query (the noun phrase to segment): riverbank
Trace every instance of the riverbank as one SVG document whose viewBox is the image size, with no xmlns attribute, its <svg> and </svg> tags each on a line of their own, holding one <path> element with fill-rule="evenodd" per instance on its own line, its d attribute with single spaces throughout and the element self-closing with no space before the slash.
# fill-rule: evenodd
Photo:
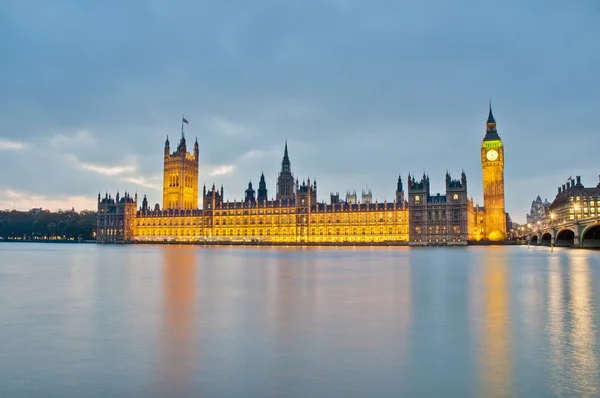
<svg viewBox="0 0 600 398">
<path fill-rule="evenodd" d="M 66 240 L 68 239 L 62 240 L 39 240 L 17 239 L 12 239 L 4 240 L 0 239 L 0 243 L 67 243 L 69 244 L 84 243 L 88 244 L 93 243 L 97 243 L 97 241 L 95 240 Z"/>
<path fill-rule="evenodd" d="M 488 241 L 470 241 L 462 245 L 434 245 L 412 246 L 407 242 L 275 242 L 253 241 L 199 241 L 187 242 L 165 241 L 137 241 L 133 242 L 128 242 L 125 244 L 160 245 L 167 245 L 171 244 L 178 245 L 222 246 L 257 246 L 278 247 L 282 246 L 315 247 L 456 247 L 479 246 L 500 246 L 517 245 L 518 241 L 504 241 L 500 242 Z"/>
</svg>

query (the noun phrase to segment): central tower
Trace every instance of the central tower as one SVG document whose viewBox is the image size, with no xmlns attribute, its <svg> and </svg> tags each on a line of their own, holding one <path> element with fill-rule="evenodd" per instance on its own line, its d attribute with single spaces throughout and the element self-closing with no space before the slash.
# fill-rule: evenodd
<svg viewBox="0 0 600 398">
<path fill-rule="evenodd" d="M 193 155 L 187 152 L 186 141 L 183 131 L 183 122 L 188 123 L 183 118 L 182 127 L 182 133 L 180 141 L 176 151 L 172 153 L 170 151 L 170 143 L 167 136 L 164 149 L 164 166 L 163 189 L 163 210 L 177 209 L 182 210 L 192 210 L 198 208 L 198 178 L 199 156 L 199 148 L 197 138 L 194 147 L 194 151 Z"/>
<path fill-rule="evenodd" d="M 506 220 L 504 190 L 504 151 L 503 144 L 497 132 L 495 118 L 494 120 L 490 103 L 488 119 L 486 125 L 486 133 L 481 146 L 481 157 L 483 176 L 483 186 L 485 217 L 485 224 L 486 238 L 490 240 L 502 240 L 506 238 Z"/>
<path fill-rule="evenodd" d="M 276 200 L 295 200 L 295 191 L 294 178 L 291 172 L 291 165 L 288 154 L 287 141 L 285 143 L 284 156 L 283 156 L 281 172 L 279 174 L 277 182 L 277 189 Z"/>
</svg>

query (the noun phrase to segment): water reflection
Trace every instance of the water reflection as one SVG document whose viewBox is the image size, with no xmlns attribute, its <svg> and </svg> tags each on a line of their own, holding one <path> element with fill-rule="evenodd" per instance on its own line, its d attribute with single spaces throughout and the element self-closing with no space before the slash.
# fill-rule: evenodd
<svg viewBox="0 0 600 398">
<path fill-rule="evenodd" d="M 508 279 L 507 258 L 493 252 L 486 258 L 484 282 L 484 324 L 482 357 L 483 371 L 482 380 L 483 385 L 481 395 L 483 397 L 511 396 L 511 360 L 509 328 L 508 324 L 509 320 Z"/>
<path fill-rule="evenodd" d="M 572 356 L 569 361 L 574 383 L 579 389 L 579 393 L 585 396 L 598 396 L 600 392 L 598 388 L 598 369 L 596 349 L 596 329 L 594 323 L 594 309 L 591 301 L 590 282 L 589 277 L 590 271 L 586 252 L 572 255 L 570 261 L 570 270 L 571 276 L 569 285 L 571 301 L 568 311 L 572 322 L 569 339 L 572 352 Z"/>
<path fill-rule="evenodd" d="M 161 334 L 160 341 L 160 360 L 159 367 L 163 381 L 161 388 L 167 390 L 169 396 L 186 396 L 192 387 L 195 353 L 194 336 L 196 285 L 196 250 L 191 247 L 164 247 L 162 269 L 163 273 Z"/>
<path fill-rule="evenodd" d="M 565 394 L 563 381 L 565 372 L 565 341 L 564 337 L 565 329 L 564 291 L 563 284 L 563 275 L 559 256 L 550 256 L 549 261 L 548 294 L 548 328 L 550 351 L 550 364 L 554 371 L 551 374 L 553 388 L 557 396 L 564 396 Z"/>
</svg>

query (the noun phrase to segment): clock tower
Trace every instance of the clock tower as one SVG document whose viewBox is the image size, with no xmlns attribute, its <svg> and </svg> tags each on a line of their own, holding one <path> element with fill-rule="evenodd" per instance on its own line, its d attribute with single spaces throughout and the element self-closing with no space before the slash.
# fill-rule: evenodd
<svg viewBox="0 0 600 398">
<path fill-rule="evenodd" d="M 506 220 L 504 190 L 504 151 L 503 144 L 496 130 L 496 123 L 492 113 L 491 102 L 486 127 L 486 133 L 481 146 L 481 159 L 482 165 L 485 218 L 485 235 L 488 240 L 504 240 L 506 237 Z"/>
</svg>

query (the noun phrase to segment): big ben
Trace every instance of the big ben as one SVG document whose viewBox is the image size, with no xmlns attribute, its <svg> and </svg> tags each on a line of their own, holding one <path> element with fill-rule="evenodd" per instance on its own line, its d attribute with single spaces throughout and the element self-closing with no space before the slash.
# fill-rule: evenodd
<svg viewBox="0 0 600 398">
<path fill-rule="evenodd" d="M 503 144 L 497 132 L 495 120 L 492 113 L 491 103 L 488 118 L 486 125 L 486 133 L 481 146 L 481 159 L 482 165 L 485 218 L 485 235 L 487 239 L 496 241 L 505 239 L 506 235 L 506 221 L 504 191 L 504 149 Z"/>
</svg>

